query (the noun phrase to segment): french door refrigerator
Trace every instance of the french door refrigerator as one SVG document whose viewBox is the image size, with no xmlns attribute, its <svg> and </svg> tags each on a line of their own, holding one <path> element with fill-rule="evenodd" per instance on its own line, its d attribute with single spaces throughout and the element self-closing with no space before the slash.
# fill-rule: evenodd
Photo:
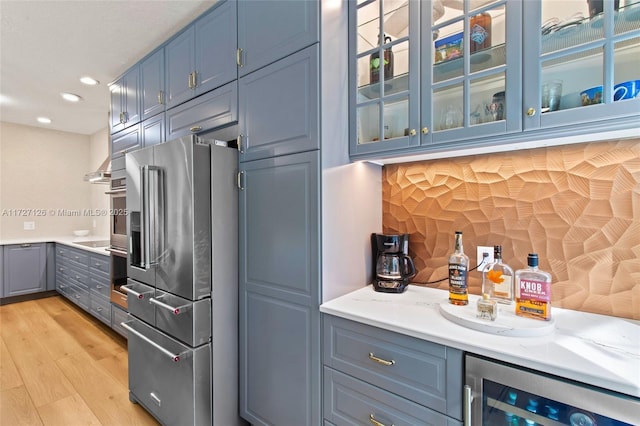
<svg viewBox="0 0 640 426">
<path fill-rule="evenodd" d="M 237 298 L 238 290 L 237 267 L 237 150 L 217 141 L 208 141 L 189 136 L 126 154 L 127 190 L 128 279 L 126 287 L 129 315 L 128 321 L 122 324 L 128 332 L 129 388 L 131 401 L 141 404 L 160 422 L 167 425 L 239 425 L 237 398 Z"/>
</svg>

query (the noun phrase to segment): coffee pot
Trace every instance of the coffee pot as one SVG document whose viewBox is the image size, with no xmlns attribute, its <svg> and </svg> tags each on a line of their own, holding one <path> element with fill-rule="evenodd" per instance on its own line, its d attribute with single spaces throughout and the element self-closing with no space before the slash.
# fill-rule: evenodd
<svg viewBox="0 0 640 426">
<path fill-rule="evenodd" d="M 373 285 L 375 290 L 381 292 L 402 293 L 408 284 L 411 277 L 415 276 L 416 272 L 414 264 L 412 260 L 408 255 L 409 234 L 394 235 L 372 234 L 371 238 L 373 259 L 374 259 L 373 277 Z"/>
</svg>

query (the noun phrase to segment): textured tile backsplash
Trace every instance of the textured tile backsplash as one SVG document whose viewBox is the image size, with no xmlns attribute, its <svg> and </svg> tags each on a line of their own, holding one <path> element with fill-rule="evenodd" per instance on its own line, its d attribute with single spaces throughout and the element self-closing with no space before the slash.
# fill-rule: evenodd
<svg viewBox="0 0 640 426">
<path fill-rule="evenodd" d="M 541 268 L 553 274 L 552 306 L 640 320 L 640 139 L 580 144 L 385 166 L 383 170 L 383 228 L 385 233 L 410 233 L 410 254 L 418 271 L 413 281 L 422 283 L 447 277 L 447 257 L 453 249 L 454 231 L 462 230 L 465 251 L 475 266 L 476 246 L 503 245 L 503 259 L 515 269 L 525 267 L 528 252 L 539 253 Z M 481 278 L 480 272 L 470 272 L 470 293 L 480 294 Z M 446 280 L 432 286 L 447 289 Z"/>
</svg>

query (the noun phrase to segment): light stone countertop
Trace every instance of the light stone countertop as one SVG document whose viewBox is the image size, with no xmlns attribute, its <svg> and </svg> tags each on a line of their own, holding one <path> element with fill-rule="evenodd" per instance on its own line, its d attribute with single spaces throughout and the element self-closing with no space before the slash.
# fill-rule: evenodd
<svg viewBox="0 0 640 426">
<path fill-rule="evenodd" d="M 442 316 L 439 305 L 447 302 L 448 292 L 443 290 L 410 286 L 401 294 L 375 292 L 370 285 L 324 303 L 320 307 L 321 312 L 463 350 L 495 359 L 640 398 L 640 321 L 587 313 L 552 307 L 553 328 L 549 333 L 536 337 L 513 337 L 475 330 L 457 324 Z M 470 295 L 470 303 L 474 308 L 478 296 Z"/>
<path fill-rule="evenodd" d="M 100 236 L 93 236 L 88 236 L 82 237 L 68 236 L 46 237 L 20 238 L 0 239 L 0 245 L 27 244 L 32 244 L 52 242 L 64 244 L 77 249 L 80 249 L 94 253 L 104 255 L 109 255 L 110 253 L 105 249 L 108 247 L 96 247 L 98 248 L 84 246 L 76 243 L 82 242 L 97 241 L 109 241 L 109 236 L 104 237 Z"/>
</svg>

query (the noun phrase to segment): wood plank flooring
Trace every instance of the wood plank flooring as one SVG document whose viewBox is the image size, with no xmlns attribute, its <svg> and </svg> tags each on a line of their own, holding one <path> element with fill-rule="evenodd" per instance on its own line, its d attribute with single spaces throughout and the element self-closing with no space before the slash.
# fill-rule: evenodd
<svg viewBox="0 0 640 426">
<path fill-rule="evenodd" d="M 56 296 L 47 298 L 0 306 L 0 425 L 83 425 L 155 425 L 159 424 L 142 407 L 129 401 L 128 394 L 127 349 L 126 340 L 97 320 L 62 297 Z"/>
</svg>

